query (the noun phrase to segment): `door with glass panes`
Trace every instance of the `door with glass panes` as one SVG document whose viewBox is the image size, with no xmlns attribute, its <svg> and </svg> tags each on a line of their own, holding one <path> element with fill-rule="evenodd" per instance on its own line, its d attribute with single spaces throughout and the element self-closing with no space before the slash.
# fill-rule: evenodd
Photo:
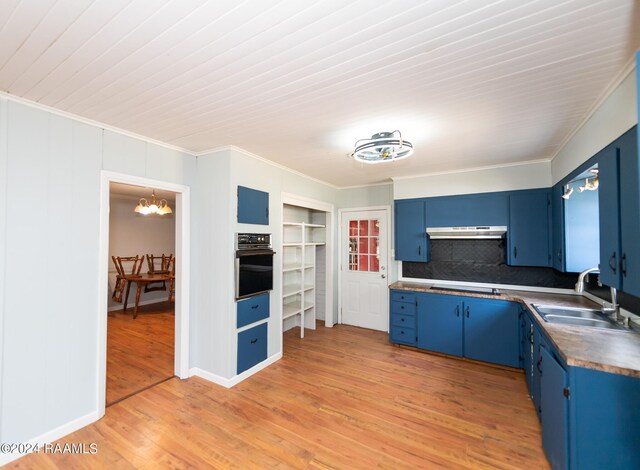
<svg viewBox="0 0 640 470">
<path fill-rule="evenodd" d="M 341 247 L 341 301 L 342 323 L 382 331 L 388 331 L 388 294 L 387 251 L 388 247 L 387 232 L 388 219 L 386 210 L 342 212 L 340 243 Z"/>
</svg>

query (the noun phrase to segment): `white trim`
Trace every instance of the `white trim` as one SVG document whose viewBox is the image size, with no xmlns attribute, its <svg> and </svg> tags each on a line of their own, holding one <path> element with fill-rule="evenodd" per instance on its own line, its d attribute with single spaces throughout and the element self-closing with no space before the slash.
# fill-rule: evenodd
<svg viewBox="0 0 640 470">
<path fill-rule="evenodd" d="M 26 444 L 33 446 L 37 444 L 42 445 L 53 442 L 94 422 L 101 418 L 102 415 L 96 410 L 62 425 L 41 435 L 29 440 Z M 23 454 L 13 453 L 15 454 L 0 454 L 0 467 L 25 455 Z"/>
<path fill-rule="evenodd" d="M 572 131 L 567 134 L 558 147 L 558 149 L 555 154 L 551 157 L 551 160 L 555 159 L 563 150 L 566 146 L 602 105 L 617 88 L 634 70 L 636 66 L 636 53 L 634 52 L 631 57 L 604 90 L 587 112 L 584 117 Z"/>
<path fill-rule="evenodd" d="M 496 288 L 506 290 L 526 291 L 533 292 L 559 294 L 576 295 L 580 295 L 572 289 L 542 287 L 515 285 L 492 283 L 488 283 L 461 281 L 413 278 L 399 276 L 398 281 L 403 282 L 410 282 L 418 284 L 423 284 L 430 285 L 435 284 L 455 286 L 490 288 Z M 399 272 L 402 272 L 400 265 L 399 267 Z"/>
<path fill-rule="evenodd" d="M 0 95 L 0 194 L 0 229 L 3 229 L 0 233 L 0 344 L 4 344 L 4 336 L 5 332 L 4 323 L 5 300 L 6 256 L 7 252 L 6 235 L 7 231 L 6 224 L 7 200 L 8 164 L 8 123 L 7 100 Z M 4 375 L 4 348 L 0 346 L 0 384 L 2 384 Z M 0 385 L 0 421 L 2 423 L 3 395 L 3 387 Z M 0 425 L 0 443 L 5 442 L 2 438 L 2 428 Z M 0 459 L 0 466 L 2 462 Z"/>
<path fill-rule="evenodd" d="M 391 232 L 392 221 L 391 216 L 392 214 L 390 205 L 383 205 L 381 206 L 376 206 L 349 208 L 342 208 L 338 210 L 337 236 L 338 250 L 338 324 L 342 324 L 342 286 L 341 282 L 342 278 L 342 219 L 344 213 L 352 212 L 375 211 L 385 211 L 387 219 L 387 253 L 386 270 L 387 289 L 390 284 L 390 280 L 391 250 Z M 387 304 L 387 318 L 389 318 L 388 303 Z"/>
<path fill-rule="evenodd" d="M 518 166 L 525 166 L 543 163 L 550 163 L 552 159 L 551 157 L 544 158 L 519 162 L 509 162 L 507 163 L 460 169 L 444 171 L 418 174 L 414 174 L 409 176 L 399 176 L 390 178 L 394 181 L 399 180 L 411 179 L 430 176 L 434 176 L 456 174 L 471 172 L 482 171 Z"/>
<path fill-rule="evenodd" d="M 189 377 L 196 376 L 229 389 L 252 375 L 276 362 L 283 357 L 282 351 L 270 356 L 270 357 L 249 369 L 231 378 L 226 378 L 196 367 L 189 369 Z"/>
<path fill-rule="evenodd" d="M 340 190 L 357 189 L 362 188 L 380 186 L 386 186 L 393 185 L 393 181 L 389 177 L 389 181 L 374 183 L 357 185 L 347 186 L 343 186 L 337 188 Z"/>
<path fill-rule="evenodd" d="M 98 271 L 100 289 L 98 299 L 99 313 L 97 351 L 97 408 L 99 417 L 105 415 L 106 385 L 106 363 L 108 299 L 109 293 L 108 279 L 109 259 L 109 183 L 114 182 L 146 187 L 151 187 L 176 192 L 176 248 L 175 325 L 175 374 L 182 379 L 188 377 L 189 371 L 189 318 L 190 230 L 190 187 L 183 185 L 102 170 L 101 175 L 100 198 L 99 264 Z"/>
<path fill-rule="evenodd" d="M 116 127 L 71 113 L 52 107 L 10 94 L 0 90 L 0 98 L 4 97 L 8 100 L 47 112 L 53 114 L 78 121 L 99 128 L 130 137 L 169 149 L 181 152 L 191 156 L 197 156 L 194 152 L 178 146 L 173 145 L 148 137 L 138 134 Z"/>
<path fill-rule="evenodd" d="M 295 205 L 309 209 L 321 211 L 327 213 L 325 225 L 325 244 L 327 252 L 326 279 L 325 277 L 326 288 L 325 311 L 325 327 L 331 327 L 335 324 L 334 319 L 333 301 L 334 295 L 334 286 L 333 282 L 334 278 L 334 232 L 333 227 L 335 211 L 334 204 L 297 195 L 291 193 L 281 192 L 281 204 Z M 280 323 L 282 329 L 282 309 L 281 307 Z M 282 254 L 283 248 L 281 244 L 280 249 Z M 278 299 L 280 303 L 282 299 Z M 283 347 L 281 340 L 281 348 Z"/>
</svg>

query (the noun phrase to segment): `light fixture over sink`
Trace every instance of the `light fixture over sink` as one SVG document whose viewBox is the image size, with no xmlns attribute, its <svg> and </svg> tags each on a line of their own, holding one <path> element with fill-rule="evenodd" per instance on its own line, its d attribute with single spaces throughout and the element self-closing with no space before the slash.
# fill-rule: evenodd
<svg viewBox="0 0 640 470">
<path fill-rule="evenodd" d="M 144 215 L 153 214 L 163 215 L 172 213 L 172 210 L 165 199 L 157 200 L 154 189 L 152 190 L 152 194 L 150 202 L 144 198 L 140 199 L 137 206 L 135 207 L 134 212 L 139 213 Z"/>
<path fill-rule="evenodd" d="M 413 152 L 413 146 L 410 142 L 403 139 L 400 130 L 390 132 L 380 132 L 374 135 L 369 139 L 361 139 L 356 142 L 354 150 L 350 155 L 356 160 L 365 163 L 371 164 L 396 161 L 409 157 Z"/>
</svg>

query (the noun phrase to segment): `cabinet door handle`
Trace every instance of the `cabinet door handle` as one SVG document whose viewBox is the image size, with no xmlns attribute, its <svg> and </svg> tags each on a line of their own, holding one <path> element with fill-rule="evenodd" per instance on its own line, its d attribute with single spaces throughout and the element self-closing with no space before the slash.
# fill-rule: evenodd
<svg viewBox="0 0 640 470">
<path fill-rule="evenodd" d="M 257 303 L 256 305 L 254 305 L 250 308 L 254 309 L 257 309 L 259 306 Z"/>
<path fill-rule="evenodd" d="M 421 256 L 421 247 L 419 244 L 418 249 L 418 256 Z"/>
<path fill-rule="evenodd" d="M 531 331 L 529 331 L 528 338 L 529 343 L 532 345 L 533 345 L 533 332 Z"/>
<path fill-rule="evenodd" d="M 542 362 L 542 356 L 541 356 L 538 361 L 536 366 L 538 370 L 539 373 L 542 374 L 542 370 L 541 366 Z"/>
<path fill-rule="evenodd" d="M 255 344 L 258 340 L 259 339 L 255 338 L 251 340 L 251 344 Z"/>
<path fill-rule="evenodd" d="M 616 258 L 617 255 L 615 251 L 614 251 L 609 259 L 609 261 L 608 263 L 610 268 L 613 272 L 615 274 L 617 273 Z"/>
<path fill-rule="evenodd" d="M 513 251 L 514 259 L 517 258 L 517 246 L 514 246 Z"/>
<path fill-rule="evenodd" d="M 470 310 L 469 306 L 466 306 L 466 317 L 469 318 L 470 314 Z"/>
<path fill-rule="evenodd" d="M 404 322 L 405 320 L 405 318 L 401 318 L 401 322 Z"/>
<path fill-rule="evenodd" d="M 620 266 L 621 272 L 624 277 L 626 277 L 627 272 L 626 259 L 626 253 L 624 253 L 621 258 L 620 262 Z"/>
<path fill-rule="evenodd" d="M 460 315 L 460 307 L 458 304 L 456 307 L 456 316 L 459 317 Z"/>
</svg>

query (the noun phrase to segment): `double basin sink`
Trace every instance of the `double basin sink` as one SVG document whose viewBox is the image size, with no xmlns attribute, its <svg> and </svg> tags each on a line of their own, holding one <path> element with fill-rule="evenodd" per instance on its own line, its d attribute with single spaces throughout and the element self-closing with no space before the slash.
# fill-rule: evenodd
<svg viewBox="0 0 640 470">
<path fill-rule="evenodd" d="M 585 308 L 549 306 L 545 305 L 533 304 L 533 306 L 546 322 L 553 323 L 601 328 L 607 329 L 629 331 L 629 329 L 617 323 L 605 315 L 599 310 Z"/>
</svg>

